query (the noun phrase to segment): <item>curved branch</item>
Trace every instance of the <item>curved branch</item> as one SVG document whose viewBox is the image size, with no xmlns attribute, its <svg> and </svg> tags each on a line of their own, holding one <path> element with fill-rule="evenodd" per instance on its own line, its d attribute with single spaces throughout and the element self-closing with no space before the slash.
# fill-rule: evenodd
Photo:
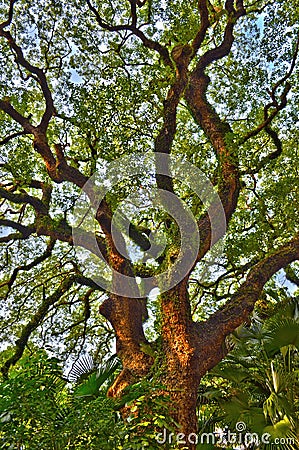
<svg viewBox="0 0 299 450">
<path fill-rule="evenodd" d="M 40 154 L 44 161 L 49 175 L 53 181 L 60 183 L 63 181 L 70 181 L 82 188 L 89 178 L 85 177 L 79 170 L 67 164 L 66 160 L 63 153 L 62 147 L 60 144 L 54 145 L 58 162 L 55 158 L 47 141 L 46 130 L 43 126 L 33 126 L 26 117 L 22 116 L 7 100 L 0 100 L 0 109 L 2 110 L 23 127 L 24 131 L 19 133 L 18 135 L 25 134 L 30 134 L 34 136 L 34 141 L 33 141 L 35 150 Z"/>
<path fill-rule="evenodd" d="M 228 14 L 228 18 L 224 33 L 223 41 L 219 46 L 207 51 L 200 59 L 196 67 L 194 72 L 201 73 L 207 68 L 207 66 L 216 61 L 223 58 L 228 55 L 231 49 L 234 39 L 233 31 L 236 23 L 239 18 L 246 15 L 246 11 L 243 5 L 243 1 L 237 1 L 237 10 L 234 9 L 234 0 L 227 0 L 225 6 L 226 10 Z"/>
<path fill-rule="evenodd" d="M 228 140 L 229 136 L 233 134 L 229 124 L 222 121 L 215 110 L 209 103 L 206 97 L 207 88 L 210 81 L 209 77 L 203 73 L 200 75 L 195 71 L 191 76 L 190 82 L 185 94 L 185 98 L 193 116 L 204 132 L 209 139 L 216 153 L 219 162 L 220 176 L 220 182 L 218 188 L 218 193 L 224 209 L 227 223 L 229 221 L 237 205 L 240 188 L 240 177 L 234 144 Z M 202 258 L 209 249 L 211 242 L 211 228 L 208 214 L 205 214 L 198 224 L 201 237 L 201 247 L 198 259 Z M 212 204 L 210 208 L 211 214 L 216 206 Z M 223 235 L 219 234 L 216 239 L 220 239 Z M 215 210 L 216 218 L 218 212 Z"/>
<path fill-rule="evenodd" d="M 278 158 L 282 153 L 283 147 L 282 148 L 282 143 L 278 135 L 278 133 L 269 126 L 265 126 L 265 132 L 270 136 L 276 148 L 276 150 L 272 152 L 268 155 L 263 158 L 255 168 L 245 172 L 244 170 L 244 173 L 252 175 L 257 173 L 262 169 L 268 165 L 270 161 L 272 161 Z"/>
<path fill-rule="evenodd" d="M 53 241 L 58 240 L 73 245 L 73 238 L 72 229 L 66 220 L 62 219 L 58 222 L 57 220 L 53 220 L 49 213 L 49 206 L 51 191 L 51 186 L 36 180 L 31 181 L 31 187 L 43 189 L 43 198 L 41 200 L 26 193 L 14 193 L 0 186 L 0 197 L 17 204 L 29 204 L 34 208 L 35 214 L 35 221 L 33 225 L 25 226 L 19 223 L 8 220 L 4 220 L 0 221 L 0 225 L 10 227 L 19 231 L 19 233 L 1 237 L 0 242 L 7 242 L 18 239 L 25 239 L 34 232 L 39 236 L 49 236 Z M 80 237 L 77 237 L 76 244 L 90 251 L 96 255 L 100 252 L 105 257 L 107 257 L 107 246 L 105 240 L 98 236 L 94 237 L 94 234 L 80 230 Z"/>
<path fill-rule="evenodd" d="M 135 36 L 139 38 L 146 47 L 159 53 L 165 65 L 173 67 L 173 65 L 168 51 L 166 47 L 157 42 L 146 37 L 144 33 L 138 28 L 136 26 L 137 17 L 132 16 L 132 24 L 122 25 L 111 25 L 105 22 L 100 15 L 97 9 L 92 5 L 90 0 L 86 0 L 89 8 L 92 12 L 101 28 L 112 32 L 123 31 L 128 31 L 132 32 Z M 130 1 L 131 5 L 136 2 Z"/>
<path fill-rule="evenodd" d="M 227 304 L 221 309 L 212 315 L 206 322 L 207 326 L 218 327 L 217 333 L 220 333 L 223 339 L 240 325 L 247 320 L 254 307 L 254 306 L 260 295 L 264 286 L 276 272 L 293 262 L 299 259 L 299 237 L 297 236 L 288 243 L 284 245 L 255 265 L 250 271 L 245 281 Z"/>
<path fill-rule="evenodd" d="M 204 359 L 205 365 L 200 370 L 205 373 L 219 363 L 227 353 L 225 342 L 226 337 L 249 318 L 266 282 L 277 272 L 292 262 L 299 259 L 299 238 L 298 236 L 253 266 L 249 272 L 245 281 L 238 290 L 224 306 L 209 317 L 206 321 L 194 323 L 194 330 L 197 336 L 197 349 Z"/>
<path fill-rule="evenodd" d="M 35 228 L 31 226 L 25 226 L 20 223 L 12 221 L 13 220 L 4 219 L 0 219 L 0 226 L 12 228 L 18 231 L 22 234 L 24 238 L 28 238 L 27 237 L 34 232 Z"/>
<path fill-rule="evenodd" d="M 34 137 L 34 148 L 43 157 L 48 172 L 51 178 L 56 182 L 71 181 L 80 187 L 83 187 L 87 180 L 79 170 L 72 167 L 67 164 L 64 159 L 60 158 L 57 164 L 48 142 L 46 134 L 49 123 L 55 111 L 54 104 L 51 91 L 48 84 L 46 76 L 43 70 L 29 63 L 24 56 L 22 48 L 16 43 L 10 32 L 4 30 L 5 22 L 0 28 L 0 36 L 5 38 L 16 56 L 16 63 L 21 65 L 29 72 L 34 75 L 40 86 L 43 94 L 46 105 L 45 111 L 38 126 L 34 126 L 30 123 L 29 118 L 22 116 L 8 101 L 0 100 L 0 108 L 14 120 L 22 126 L 24 130 L 24 134 L 32 134 Z M 58 158 L 62 156 L 62 151 L 59 151 Z"/>
<path fill-rule="evenodd" d="M 28 227 L 30 226 L 26 227 L 25 228 L 23 232 L 13 233 L 11 233 L 7 235 L 3 236 L 0 237 L 0 243 L 8 243 L 12 241 L 22 240 L 26 239 L 32 234 L 35 232 L 35 227 Z"/>
<path fill-rule="evenodd" d="M 264 107 L 264 121 L 253 130 L 247 133 L 239 142 L 240 146 L 246 142 L 251 138 L 257 136 L 260 132 L 268 127 L 281 110 L 285 108 L 287 104 L 287 95 L 291 89 L 291 85 L 287 82 L 282 93 L 280 97 L 280 104 L 276 101 L 268 104 Z M 273 105 L 275 109 L 268 116 L 268 111 Z"/>
<path fill-rule="evenodd" d="M 14 268 L 13 272 L 9 280 L 5 282 L 0 285 L 1 287 L 7 284 L 8 290 L 6 295 L 6 299 L 7 297 L 12 287 L 12 286 L 16 279 L 19 272 L 20 271 L 28 271 L 39 264 L 44 261 L 51 256 L 52 252 L 53 249 L 55 245 L 55 241 L 51 239 L 50 240 L 46 249 L 43 253 L 43 254 L 34 259 L 31 263 L 20 266 Z M 16 224 L 14 223 L 15 226 L 21 224 Z M 0 219 L 0 226 L 2 221 Z M 4 221 L 7 222 L 12 222 L 10 221 Z M 27 228 L 22 226 L 21 226 L 23 228 Z"/>
<path fill-rule="evenodd" d="M 287 104 L 287 96 L 291 88 L 291 84 L 287 81 L 292 75 L 295 68 L 296 62 L 298 56 L 299 50 L 299 33 L 298 35 L 292 60 L 289 71 L 279 80 L 276 82 L 269 93 L 272 101 L 264 107 L 264 121 L 253 130 L 249 132 L 241 139 L 239 143 L 242 144 L 251 138 L 257 135 L 264 129 L 268 132 L 274 141 L 273 134 L 269 133 L 269 126 L 273 120 L 278 114 L 281 110 L 285 108 Z M 279 103 L 276 97 L 276 93 L 278 88 L 283 85 L 284 82 L 285 84 L 283 91 L 279 98 Z M 274 110 L 269 114 L 270 108 L 274 108 Z"/>
<path fill-rule="evenodd" d="M 0 36 L 4 37 L 7 41 L 10 47 L 16 55 L 16 62 L 26 69 L 29 72 L 35 75 L 38 82 L 42 90 L 44 97 L 46 105 L 45 111 L 43 115 L 40 123 L 38 127 L 43 134 L 46 130 L 55 110 L 52 95 L 48 85 L 47 79 L 45 74 L 43 70 L 33 65 L 27 61 L 20 46 L 18 46 L 14 39 L 9 31 L 4 31 L 4 27 L 0 25 Z"/>
<path fill-rule="evenodd" d="M 163 107 L 163 125 L 158 135 L 155 140 L 155 152 L 160 153 L 170 154 L 176 131 L 177 108 L 182 95 L 188 83 L 188 66 L 192 56 L 192 48 L 188 45 L 178 45 L 172 49 L 172 57 L 176 65 L 176 78 L 174 82 L 170 87 L 165 101 Z M 157 185 L 159 189 L 173 192 L 173 183 L 171 175 L 160 175 L 159 167 L 157 167 L 157 176 L 156 174 Z"/>
<path fill-rule="evenodd" d="M 55 303 L 60 300 L 61 296 L 65 294 L 71 287 L 76 280 L 76 276 L 72 275 L 63 281 L 53 294 L 43 300 L 39 307 L 35 313 L 23 328 L 19 338 L 16 342 L 16 348 L 14 354 L 7 360 L 5 362 L 1 369 L 4 378 L 7 378 L 9 370 L 11 366 L 16 364 L 18 360 L 22 357 L 24 350 L 30 337 L 32 332 L 36 330 L 46 316 L 51 306 Z"/>
<path fill-rule="evenodd" d="M 34 134 L 35 128 L 26 117 L 22 116 L 9 102 L 9 101 L 4 100 L 0 100 L 0 109 L 2 110 L 23 127 L 24 131 L 28 134 Z"/>
<path fill-rule="evenodd" d="M 233 30 L 238 19 L 246 14 L 246 12 L 242 1 L 237 1 L 235 10 L 233 0 L 228 0 L 225 4 L 228 17 L 223 39 L 222 43 L 217 47 L 206 52 L 199 60 L 190 77 L 189 84 L 185 92 L 185 99 L 192 115 L 210 141 L 218 157 L 220 173 L 220 183 L 218 187 L 219 194 L 225 213 L 227 222 L 229 221 L 237 205 L 240 188 L 240 176 L 235 146 L 230 140 L 232 133 L 229 123 L 222 121 L 217 113 L 207 99 L 207 92 L 210 80 L 205 71 L 208 65 L 228 55 L 231 50 L 234 39 Z M 208 214 L 205 214 L 199 222 L 199 228 L 201 235 L 201 246 L 198 259 L 202 258 L 209 249 L 211 244 L 211 227 Z M 216 239 L 223 237 L 220 232 Z M 211 205 L 210 212 L 215 206 Z"/>
<path fill-rule="evenodd" d="M 45 162 L 46 167 L 51 178 L 59 183 L 61 180 L 57 175 L 56 161 L 52 152 L 47 142 L 46 136 L 44 132 L 41 132 L 40 128 L 34 126 L 30 123 L 29 119 L 20 114 L 8 101 L 4 100 L 0 100 L 0 109 L 10 116 L 11 118 L 22 126 L 24 130 L 24 134 L 30 134 L 34 136 L 34 146 L 36 151 L 41 155 Z"/>
<path fill-rule="evenodd" d="M 195 55 L 203 43 L 206 33 L 210 25 L 209 16 L 207 5 L 207 1 L 205 0 L 199 0 L 198 2 L 198 6 L 200 13 L 201 23 L 200 28 L 191 45 L 192 45 L 193 51 Z"/>
<path fill-rule="evenodd" d="M 28 194 L 24 192 L 24 193 L 17 194 L 10 191 L 0 186 L 0 197 L 5 199 L 13 203 L 20 204 L 30 204 L 38 214 L 47 215 L 48 211 L 48 210 L 44 203 L 39 199 Z"/>
<path fill-rule="evenodd" d="M 16 2 L 16 0 L 10 0 L 10 4 L 9 8 L 8 19 L 2 23 L 0 25 L 0 30 L 4 30 L 3 29 L 11 24 L 13 17 L 13 9 L 14 5 Z"/>
<path fill-rule="evenodd" d="M 16 132 L 11 134 L 7 136 L 2 140 L 1 139 L 0 144 L 1 146 L 6 144 L 12 140 L 13 139 L 17 137 L 22 136 L 28 134 L 28 132 L 24 131 L 19 131 L 21 132 Z M 2 110 L 1 106 L 0 107 Z"/>
</svg>

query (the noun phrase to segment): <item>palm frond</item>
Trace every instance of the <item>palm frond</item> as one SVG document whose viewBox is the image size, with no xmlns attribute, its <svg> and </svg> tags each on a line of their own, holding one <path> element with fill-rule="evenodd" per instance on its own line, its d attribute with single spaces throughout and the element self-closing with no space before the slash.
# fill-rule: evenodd
<svg viewBox="0 0 299 450">
<path fill-rule="evenodd" d="M 265 343 L 265 350 L 269 355 L 273 355 L 279 352 L 282 347 L 286 347 L 291 345 L 299 349 L 299 320 L 292 318 L 283 318 L 272 322 L 266 326 L 272 329 L 269 330 L 269 336 Z"/>
<path fill-rule="evenodd" d="M 104 384 L 114 373 L 120 366 L 120 361 L 113 355 L 106 363 L 99 366 L 95 372 L 89 374 L 88 378 L 75 389 L 74 394 L 75 397 L 95 397 L 99 395 L 100 389 Z"/>
<path fill-rule="evenodd" d="M 91 373 L 95 368 L 93 360 L 91 356 L 89 355 L 83 355 L 74 363 L 68 375 L 68 380 L 71 382 L 77 382 L 84 376 Z"/>
</svg>

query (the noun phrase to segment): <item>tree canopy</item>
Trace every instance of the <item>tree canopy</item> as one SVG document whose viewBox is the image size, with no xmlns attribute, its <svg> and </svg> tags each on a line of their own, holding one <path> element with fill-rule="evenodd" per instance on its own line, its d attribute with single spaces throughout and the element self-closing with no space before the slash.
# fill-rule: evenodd
<svg viewBox="0 0 299 450">
<path fill-rule="evenodd" d="M 268 310 L 290 294 L 284 283 L 285 279 L 298 285 L 299 238 L 298 233 L 298 93 L 299 12 L 295 1 L 233 0 L 220 1 L 88 0 L 42 0 L 38 1 L 4 0 L 0 2 L 0 149 L 1 302 L 2 374 L 5 380 L 26 349 L 42 348 L 68 365 L 86 351 L 99 361 L 115 351 L 122 362 L 122 369 L 108 391 L 108 396 L 119 397 L 125 389 L 159 368 L 159 378 L 175 407 L 171 415 L 185 435 L 197 431 L 196 409 L 198 389 L 202 377 L 223 359 L 228 352 L 227 337 L 239 326 L 249 321 L 255 306 Z"/>
</svg>

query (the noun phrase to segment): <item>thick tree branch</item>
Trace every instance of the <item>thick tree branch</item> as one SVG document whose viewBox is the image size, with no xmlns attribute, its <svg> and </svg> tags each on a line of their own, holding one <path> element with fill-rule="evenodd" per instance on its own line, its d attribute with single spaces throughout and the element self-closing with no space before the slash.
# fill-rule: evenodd
<svg viewBox="0 0 299 450">
<path fill-rule="evenodd" d="M 114 329 L 116 334 L 116 346 L 117 354 L 121 357 L 123 364 L 123 369 L 109 390 L 108 395 L 114 397 L 119 396 L 126 387 L 135 382 L 141 377 L 147 374 L 153 362 L 153 358 L 142 351 L 141 344 L 148 344 L 144 334 L 142 325 L 147 316 L 146 304 L 144 299 L 122 297 L 111 294 L 108 299 L 104 301 L 99 310 L 102 315 L 110 322 Z"/>
<path fill-rule="evenodd" d="M 0 186 L 0 197 L 5 199 L 13 203 L 20 204 L 30 204 L 38 214 L 47 215 L 48 211 L 47 207 L 45 205 L 41 200 L 26 193 L 14 193 Z"/>
<path fill-rule="evenodd" d="M 134 0 L 129 0 L 129 1 L 131 8 L 131 14 L 132 22 L 132 26 L 135 27 L 137 26 L 137 18 L 136 1 Z"/>
<path fill-rule="evenodd" d="M 4 100 L 0 100 L 0 109 L 2 110 L 23 127 L 24 131 L 28 134 L 34 134 L 35 128 L 30 122 L 30 121 L 19 113 L 9 102 L 9 101 Z"/>
<path fill-rule="evenodd" d="M 25 239 L 29 236 L 29 234 L 23 235 L 23 234 L 19 232 L 20 233 L 11 233 L 7 235 L 3 236 L 0 237 L 0 243 L 8 243 L 12 241 L 15 241 Z"/>
<path fill-rule="evenodd" d="M 104 289 L 96 283 L 91 279 L 80 274 L 76 275 L 76 282 L 81 285 L 88 287 L 89 287 L 93 290 L 92 291 L 98 290 L 96 291 L 103 291 L 104 293 Z"/>
<path fill-rule="evenodd" d="M 57 164 L 55 168 L 58 176 L 61 181 L 70 181 L 82 189 L 87 182 L 89 178 L 84 175 L 76 168 L 69 165 L 68 164 L 65 158 L 62 145 L 59 144 L 54 145 L 57 160 Z"/>
<path fill-rule="evenodd" d="M 192 54 L 192 48 L 188 45 L 178 45 L 172 49 L 172 57 L 176 65 L 176 77 L 175 81 L 169 89 L 166 99 L 163 106 L 163 125 L 158 135 L 155 140 L 155 152 L 160 153 L 170 154 L 173 141 L 175 136 L 176 130 L 177 107 L 179 102 L 188 82 L 188 67 Z M 171 174 L 167 175 L 160 175 L 160 171 L 158 166 L 156 175 L 157 185 L 159 189 L 165 190 L 173 192 L 173 184 Z"/>
<path fill-rule="evenodd" d="M 57 175 L 56 161 L 52 152 L 47 142 L 46 134 L 37 127 L 33 126 L 28 119 L 20 114 L 9 102 L 4 100 L 0 100 L 0 109 L 2 110 L 23 127 L 24 131 L 23 135 L 24 134 L 30 134 L 34 136 L 34 146 L 37 152 L 41 155 L 45 162 L 46 167 L 51 178 L 58 182 L 62 181 Z"/>
<path fill-rule="evenodd" d="M 40 86 L 43 94 L 46 105 L 45 111 L 39 125 L 35 127 L 30 123 L 29 119 L 21 115 L 8 101 L 0 100 L 0 108 L 14 120 L 22 126 L 24 130 L 24 134 L 32 134 L 34 137 L 34 148 L 40 154 L 44 160 L 49 174 L 52 179 L 57 182 L 70 181 L 74 183 L 82 188 L 88 179 L 79 170 L 72 167 L 67 164 L 60 148 L 57 155 L 58 159 L 58 168 L 54 156 L 49 146 L 46 134 L 49 123 L 55 111 L 54 104 L 51 91 L 48 84 L 46 76 L 43 70 L 29 63 L 24 56 L 23 51 L 17 44 L 9 31 L 4 30 L 5 26 L 9 25 L 12 18 L 12 13 L 11 11 L 9 20 L 0 25 L 0 36 L 5 38 L 16 56 L 16 62 L 26 69 L 29 73 L 34 75 Z"/>
<path fill-rule="evenodd" d="M 192 47 L 193 49 L 194 55 L 197 53 L 203 42 L 206 35 L 206 33 L 210 25 L 208 8 L 207 7 L 207 0 L 199 0 L 198 2 L 198 6 L 200 13 L 201 23 L 200 28 L 192 43 Z"/>
<path fill-rule="evenodd" d="M 194 331 L 196 334 L 195 343 L 200 360 L 204 362 L 200 368 L 201 376 L 220 362 L 227 353 L 225 342 L 226 337 L 249 318 L 250 314 L 253 310 L 254 306 L 260 295 L 265 284 L 276 272 L 285 267 L 292 262 L 299 259 L 299 238 L 297 237 L 277 250 L 252 267 L 247 276 L 246 280 L 226 304 L 207 319 L 206 321 L 194 323 Z"/>
<path fill-rule="evenodd" d="M 16 2 L 16 0 L 10 0 L 10 4 L 9 8 L 8 19 L 2 23 L 0 25 L 0 30 L 4 30 L 3 29 L 11 24 L 13 17 L 13 9 L 14 5 Z"/>
<path fill-rule="evenodd" d="M 237 10 L 234 9 L 234 0 L 227 0 L 225 6 L 226 11 L 227 9 L 228 17 L 227 24 L 225 28 L 223 40 L 219 46 L 207 51 L 199 60 L 195 69 L 194 73 L 202 74 L 204 70 L 207 66 L 216 61 L 223 58 L 228 55 L 231 49 L 234 39 L 233 31 L 237 20 L 246 14 L 246 11 L 243 5 L 243 1 L 237 1 Z"/>
<path fill-rule="evenodd" d="M 58 240 L 73 245 L 73 238 L 72 229 L 68 223 L 63 219 L 59 221 L 52 219 L 48 212 L 49 204 L 49 192 L 51 192 L 51 187 L 37 181 L 33 181 L 32 187 L 39 187 L 43 189 L 43 199 L 41 200 L 26 193 L 17 194 L 11 192 L 4 188 L 0 187 L 0 197 L 4 198 L 11 202 L 18 204 L 30 204 L 34 209 L 36 215 L 34 224 L 26 226 L 12 221 L 1 221 L 3 226 L 11 227 L 18 230 L 20 234 L 9 235 L 0 238 L 2 242 L 8 242 L 12 240 L 21 238 L 25 239 L 34 232 L 39 236 L 49 236 L 54 240 Z M 80 234 L 77 238 L 76 244 L 90 251 L 96 255 L 99 253 L 99 248 L 104 257 L 107 257 L 107 247 L 104 239 L 99 236 L 94 237 L 94 234 L 80 230 Z"/>
<path fill-rule="evenodd" d="M 0 144 L 1 146 L 6 144 L 12 140 L 13 139 L 17 137 L 22 136 L 28 134 L 28 132 L 24 131 L 19 131 L 21 132 L 16 132 L 11 134 L 7 136 L 2 140 L 1 139 Z"/>
<path fill-rule="evenodd" d="M 29 184 L 29 187 L 36 189 L 41 189 L 42 191 L 42 198 L 41 200 L 47 209 L 48 212 L 49 210 L 51 200 L 52 188 L 53 190 L 52 185 L 38 180 L 31 180 Z"/>
<path fill-rule="evenodd" d="M 129 226 L 129 236 L 133 241 L 136 244 L 143 250 L 146 251 L 151 247 L 151 244 L 149 240 L 145 234 L 141 232 L 140 231 L 137 226 L 136 226 L 131 222 Z"/>
<path fill-rule="evenodd" d="M 28 119 L 20 114 L 8 101 L 0 100 L 0 108 L 14 120 L 22 126 L 25 132 L 18 134 L 30 134 L 34 136 L 34 141 L 33 141 L 35 150 L 41 155 L 45 163 L 48 172 L 53 181 L 60 183 L 63 181 L 70 181 L 82 188 L 88 180 L 88 178 L 82 174 L 79 170 L 67 164 L 66 160 L 63 153 L 62 147 L 59 143 L 55 147 L 57 162 L 48 143 L 46 135 L 46 129 L 42 126 L 35 127 L 30 123 Z"/>
<path fill-rule="evenodd" d="M 236 207 L 240 187 L 239 176 L 236 159 L 232 146 L 227 144 L 228 135 L 232 132 L 228 123 L 222 122 L 218 115 L 207 100 L 206 95 L 210 79 L 204 72 L 207 66 L 213 62 L 229 54 L 234 40 L 233 32 L 236 21 L 246 13 L 242 0 L 237 2 L 237 10 L 234 9 L 234 1 L 226 1 L 226 8 L 228 15 L 223 41 L 220 46 L 206 52 L 200 59 L 190 77 L 188 77 L 187 68 L 192 57 L 203 41 L 209 24 L 207 5 L 205 1 L 199 1 L 199 8 L 201 15 L 201 27 L 192 44 L 192 49 L 188 46 L 178 46 L 173 49 L 172 55 L 177 67 L 177 77 L 176 82 L 170 90 L 164 105 L 164 124 L 155 142 L 155 150 L 169 154 L 176 130 L 176 112 L 178 101 L 183 93 L 190 109 L 195 119 L 210 140 L 215 150 L 219 160 L 221 182 L 219 188 L 219 194 L 224 207 L 227 220 L 229 220 Z M 198 260 L 209 250 L 211 241 L 210 219 L 206 213 L 199 223 L 201 235 L 201 246 Z M 173 191 L 172 180 L 170 176 L 160 175 L 157 179 L 159 188 Z M 213 204 L 210 209 L 210 213 L 213 213 Z"/>
<path fill-rule="evenodd" d="M 35 227 L 33 226 L 22 227 L 22 231 L 20 231 L 16 233 L 11 233 L 0 237 L 0 243 L 8 243 L 12 241 L 15 241 L 22 240 L 26 239 L 35 232 Z M 10 227 L 12 227 L 11 224 Z"/>
<path fill-rule="evenodd" d="M 219 176 L 220 182 L 218 187 L 218 191 L 225 213 L 227 222 L 229 221 L 237 205 L 240 188 L 240 177 L 234 144 L 231 139 L 232 131 L 229 124 L 221 120 L 215 109 L 211 106 L 207 99 L 207 92 L 210 80 L 205 71 L 210 64 L 228 55 L 231 50 L 234 39 L 234 27 L 238 19 L 247 13 L 241 0 L 236 3 L 236 10 L 234 7 L 234 1 L 231 0 L 226 2 L 225 7 L 228 16 L 222 43 L 217 47 L 208 51 L 201 56 L 195 68 L 191 74 L 188 86 L 185 92 L 185 99 L 192 115 L 210 141 L 216 153 L 219 163 Z M 205 214 L 199 222 L 199 228 L 201 235 L 201 245 L 198 259 L 202 258 L 209 249 L 211 244 L 211 227 L 208 214 Z M 216 205 L 211 205 L 210 214 L 217 214 Z M 222 238 L 221 232 L 215 239 Z"/>
<path fill-rule="evenodd" d="M 239 171 L 233 142 L 229 142 L 229 137 L 233 133 L 228 123 L 222 122 L 217 113 L 207 100 L 206 95 L 207 88 L 210 81 L 209 77 L 203 73 L 199 77 L 197 71 L 191 75 L 190 82 L 185 94 L 188 105 L 195 119 L 211 142 L 218 158 L 219 163 L 220 181 L 218 188 L 218 192 L 225 212 L 227 222 L 229 221 L 236 207 L 240 190 Z M 202 258 L 209 249 L 211 242 L 211 228 L 208 214 L 206 214 L 199 222 L 199 228 L 201 236 L 201 247 L 198 259 Z M 217 214 L 217 209 L 216 205 L 211 205 L 210 210 L 210 215 Z M 223 235 L 218 235 L 215 239 L 220 239 Z"/>
<path fill-rule="evenodd" d="M 250 271 L 245 281 L 231 299 L 225 306 L 215 313 L 207 320 L 206 325 L 214 328 L 221 335 L 223 339 L 235 329 L 247 320 L 254 307 L 254 306 L 260 295 L 264 286 L 276 272 L 293 262 L 299 259 L 299 237 L 297 236 L 288 243 L 284 245 L 255 265 Z"/>
<path fill-rule="evenodd" d="M 20 223 L 12 221 L 13 220 L 4 219 L 0 219 L 0 226 L 5 227 L 12 228 L 18 231 L 26 238 L 35 230 L 35 228 L 31 226 L 25 226 Z"/>
</svg>

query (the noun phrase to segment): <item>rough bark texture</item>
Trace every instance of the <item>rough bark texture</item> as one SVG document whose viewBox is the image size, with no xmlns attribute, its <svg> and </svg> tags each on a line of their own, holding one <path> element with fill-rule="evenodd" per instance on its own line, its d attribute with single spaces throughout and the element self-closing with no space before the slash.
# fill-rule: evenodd
<svg viewBox="0 0 299 450">
<path fill-rule="evenodd" d="M 196 323 L 192 321 L 187 286 L 187 279 L 183 280 L 178 286 L 161 296 L 162 324 L 162 346 L 165 357 L 165 363 L 166 371 L 164 380 L 172 399 L 173 416 L 180 425 L 179 432 L 183 433 L 186 437 L 197 431 L 196 405 L 198 389 L 202 376 L 221 361 L 227 353 L 225 342 L 226 337 L 240 325 L 247 320 L 266 282 L 281 268 L 286 266 L 299 258 L 299 238 L 297 237 L 254 266 L 249 273 L 246 280 L 228 303 L 204 322 Z M 196 445 L 188 442 L 188 449 L 195 449 Z"/>
<path fill-rule="evenodd" d="M 197 429 L 196 407 L 197 397 L 197 392 L 200 380 L 200 362 L 194 325 L 191 318 L 191 314 L 187 284 L 187 278 L 170 291 L 161 296 L 162 324 L 162 347 L 165 358 L 166 371 L 165 378 L 165 383 L 169 390 L 171 397 L 174 414 L 174 418 L 181 426 L 181 432 L 187 435 Z"/>
<path fill-rule="evenodd" d="M 297 237 L 252 267 L 246 280 L 225 306 L 204 322 L 196 323 L 192 321 L 188 291 L 189 274 L 176 286 L 160 296 L 162 365 L 164 369 L 162 379 L 171 397 L 173 418 L 180 424 L 179 431 L 187 435 L 197 432 L 196 406 L 198 387 L 202 376 L 226 355 L 225 337 L 248 318 L 264 285 L 274 273 L 299 257 L 299 238 Z M 202 0 L 197 1 L 201 24 L 192 43 L 175 45 L 170 55 L 167 47 L 148 38 L 137 26 L 137 7 L 142 7 L 146 2 L 130 1 L 131 8 L 130 23 L 115 26 L 106 22 L 89 0 L 87 4 L 100 28 L 112 33 L 126 31 L 132 34 L 149 50 L 156 51 L 164 64 L 173 71 L 173 80 L 163 105 L 163 123 L 155 141 L 155 152 L 170 154 L 177 127 L 177 110 L 180 100 L 185 101 L 196 123 L 211 143 L 218 160 L 219 176 L 217 187 L 228 223 L 236 209 L 240 191 L 240 178 L 236 147 L 229 124 L 223 121 L 207 100 L 207 95 L 210 79 L 206 72 L 209 65 L 230 53 L 234 39 L 234 28 L 236 23 L 246 12 L 242 1 L 227 0 L 223 6 L 226 23 L 221 44 L 197 56 L 206 38 L 210 24 L 209 2 Z M 0 37 L 5 40 L 14 55 L 17 65 L 27 71 L 39 85 L 44 99 L 45 109 L 39 124 L 35 126 L 17 111 L 8 100 L 0 100 L 0 109 L 23 129 L 19 132 L 11 134 L 1 141 L 2 146 L 16 137 L 26 134 L 32 136 L 34 149 L 42 158 L 50 178 L 55 183 L 71 182 L 82 189 L 88 178 L 76 168 L 69 164 L 61 144 L 50 145 L 47 135 L 48 124 L 55 113 L 54 103 L 45 72 L 28 61 L 10 32 L 5 30 L 11 23 L 13 16 L 13 7 L 15 2 L 11 0 L 8 19 L 0 25 Z M 154 357 L 142 352 L 142 344 L 147 344 L 142 324 L 147 316 L 146 299 L 124 297 L 111 293 L 100 308 L 100 312 L 111 324 L 116 333 L 117 351 L 124 368 L 109 390 L 109 396 L 120 396 L 124 389 L 148 373 L 154 361 Z M 4 187 L 0 186 L 0 197 L 13 203 L 29 205 L 33 208 L 35 219 L 31 226 L 2 219 L 1 224 L 13 228 L 15 233 L 0 238 L 2 243 L 15 239 L 24 239 L 34 234 L 51 237 L 51 243 L 59 240 L 73 245 L 71 227 L 65 222 L 54 223 L 49 213 L 51 190 L 43 182 L 33 182 L 32 187 L 42 190 L 42 199 L 26 193 L 18 194 Z M 112 213 L 107 201 L 103 200 L 97 211 L 96 218 L 104 234 L 97 242 L 111 267 L 122 274 L 134 277 L 133 264 L 117 250 L 111 235 L 111 223 Z M 20 358 L 31 333 L 41 322 L 52 304 L 76 282 L 90 286 L 91 282 L 78 275 L 67 279 L 52 296 L 44 300 L 36 314 L 25 326 L 16 345 L 16 353 L 4 364 L 3 371 L 6 375 L 10 366 Z M 243 143 L 265 128 L 278 149 L 268 160 L 279 156 L 281 148 L 277 135 L 269 126 L 280 110 L 285 107 L 290 86 L 286 82 L 278 103 L 266 106 L 264 122 L 244 137 Z M 201 241 L 197 262 L 207 253 L 211 244 L 211 226 L 207 213 L 197 222 Z M 156 175 L 157 187 L 174 193 L 173 180 L 170 175 Z M 143 248 L 147 249 L 148 242 L 137 228 L 130 228 L 133 239 Z M 87 232 L 82 238 L 82 246 L 93 251 Z M 277 89 L 290 76 L 293 65 L 290 72 L 272 92 L 273 99 Z M 195 450 L 195 445 L 190 443 L 187 448 Z M 136 283 L 134 289 L 138 290 Z"/>
</svg>

